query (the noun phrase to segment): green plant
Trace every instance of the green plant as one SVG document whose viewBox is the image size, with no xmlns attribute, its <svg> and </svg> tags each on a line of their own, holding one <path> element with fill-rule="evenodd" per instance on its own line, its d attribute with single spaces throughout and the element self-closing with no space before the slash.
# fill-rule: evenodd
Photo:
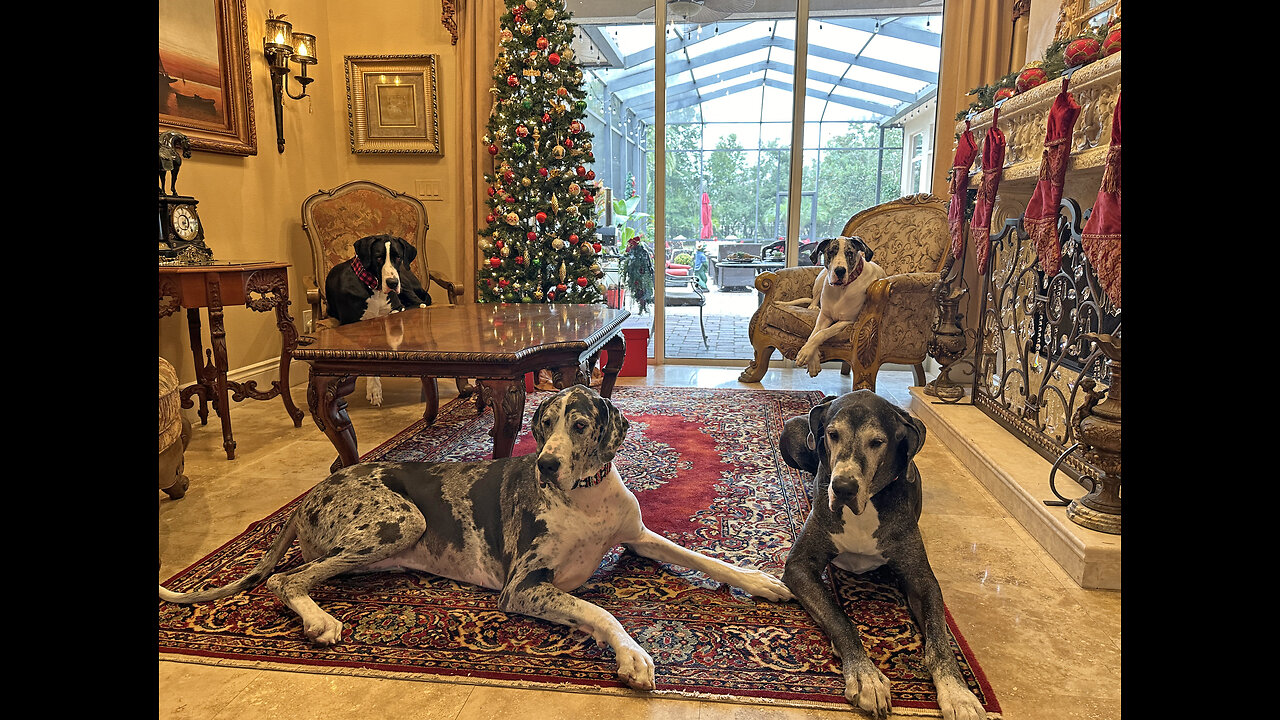
<svg viewBox="0 0 1280 720">
<path fill-rule="evenodd" d="M 622 255 L 619 265 L 621 283 L 628 291 L 639 307 L 639 312 L 643 313 L 653 299 L 654 279 L 654 267 L 652 255 L 643 241 L 645 236 L 627 223 L 634 222 L 647 222 L 650 216 L 646 213 L 635 211 L 639 204 L 639 197 L 633 197 L 625 200 L 618 199 L 613 202 L 613 209 L 616 227 L 616 235 Z"/>
<path fill-rule="evenodd" d="M 681 251 L 673 257 L 672 262 L 676 264 L 692 266 L 693 256 L 689 251 Z"/>
</svg>

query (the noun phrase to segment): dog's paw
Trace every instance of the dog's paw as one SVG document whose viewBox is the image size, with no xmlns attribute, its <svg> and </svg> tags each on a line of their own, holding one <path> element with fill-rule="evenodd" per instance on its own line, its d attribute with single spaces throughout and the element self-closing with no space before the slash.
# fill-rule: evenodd
<svg viewBox="0 0 1280 720">
<path fill-rule="evenodd" d="M 634 689 L 641 690 L 653 690 L 655 686 L 654 676 L 655 668 L 654 662 L 649 654 L 637 645 L 631 644 L 622 647 L 616 650 L 618 666 L 617 675 L 625 684 Z"/>
<path fill-rule="evenodd" d="M 304 633 L 311 642 L 318 646 L 330 646 L 336 644 L 341 638 L 344 624 L 323 611 L 320 615 L 304 620 Z"/>
<path fill-rule="evenodd" d="M 890 684 L 886 676 L 869 661 L 845 672 L 846 689 L 845 696 L 849 702 L 876 718 L 886 718 L 891 710 L 890 691 Z"/>
<path fill-rule="evenodd" d="M 935 679 L 938 703 L 943 715 L 944 720 L 985 720 L 986 712 L 977 698 L 962 681 L 954 678 Z"/>
<path fill-rule="evenodd" d="M 743 568 L 736 586 L 754 596 L 777 602 L 790 600 L 794 597 L 788 587 L 779 579 L 765 572 L 748 568 Z"/>
<path fill-rule="evenodd" d="M 366 397 L 370 404 L 376 407 L 380 407 L 383 402 L 383 394 L 382 385 L 379 378 L 371 377 L 366 380 Z"/>
</svg>

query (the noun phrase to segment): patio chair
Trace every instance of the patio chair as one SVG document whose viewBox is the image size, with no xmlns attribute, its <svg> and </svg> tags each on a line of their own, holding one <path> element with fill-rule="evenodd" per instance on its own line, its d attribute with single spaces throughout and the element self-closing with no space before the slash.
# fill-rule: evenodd
<svg viewBox="0 0 1280 720">
<path fill-rule="evenodd" d="M 925 385 L 923 363 L 938 308 L 934 293 L 948 254 L 949 240 L 945 200 L 924 193 L 907 196 L 858 212 L 845 225 L 840 235 L 862 237 L 875 252 L 874 260 L 889 274 L 869 287 L 867 302 L 853 325 L 820 346 L 821 361 L 842 360 L 842 374 L 853 374 L 853 389 L 875 389 L 875 379 L 882 363 L 912 364 L 917 385 Z M 811 296 L 814 282 L 822 267 L 788 267 L 758 275 L 754 284 L 765 296 L 750 322 L 749 333 L 756 357 L 738 378 L 742 382 L 759 382 L 767 371 L 773 348 L 792 361 L 812 331 L 818 311 L 780 303 Z"/>
<path fill-rule="evenodd" d="M 704 291 L 700 287 L 696 276 L 692 275 L 678 276 L 668 274 L 664 284 L 664 297 L 667 308 L 695 306 L 698 308 L 700 330 L 705 348 L 709 349 L 709 343 L 705 328 L 703 312 L 706 302 Z"/>
</svg>

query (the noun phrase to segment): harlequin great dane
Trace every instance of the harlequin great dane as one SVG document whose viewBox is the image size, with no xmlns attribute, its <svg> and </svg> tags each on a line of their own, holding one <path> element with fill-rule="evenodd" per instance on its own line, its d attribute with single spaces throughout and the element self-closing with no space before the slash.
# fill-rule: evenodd
<svg viewBox="0 0 1280 720">
<path fill-rule="evenodd" d="M 586 386 L 572 386 L 541 402 L 531 421 L 537 451 L 526 456 L 472 462 L 364 463 L 341 469 L 309 491 L 268 552 L 246 577 L 223 587 L 181 594 L 160 588 L 160 599 L 181 603 L 202 602 L 238 593 L 262 582 L 302 618 L 304 634 L 317 645 L 332 645 L 340 640 L 344 625 L 317 606 L 308 594 L 311 587 L 341 573 L 417 570 L 500 591 L 498 607 L 505 612 L 526 614 L 580 630 L 615 650 L 619 678 L 634 689 L 654 688 L 654 660 L 606 610 L 569 594 L 592 576 L 604 555 L 619 544 L 645 557 L 698 570 L 714 579 L 770 600 L 789 600 L 792 594 L 780 580 L 759 570 L 740 568 L 684 548 L 645 528 L 636 498 L 625 486 L 612 462 L 630 425 L 611 402 Z M 296 537 L 306 563 L 285 573 L 272 574 L 275 566 Z"/>
<path fill-rule="evenodd" d="M 925 442 L 925 424 L 870 390 L 860 390 L 840 396 L 829 396 L 806 415 L 786 420 L 779 448 L 787 465 L 815 474 L 812 509 L 786 561 L 783 579 L 799 602 L 827 635 L 842 663 L 846 700 L 881 719 L 890 713 L 890 682 L 868 657 L 857 629 L 820 578 L 828 563 L 854 573 L 863 573 L 887 565 L 900 579 L 912 613 L 924 639 L 923 664 L 932 676 L 945 720 L 979 720 L 987 714 L 963 679 L 951 649 L 941 589 L 930 565 L 918 525 L 922 509 L 921 476 L 913 459 Z"/>
<path fill-rule="evenodd" d="M 354 256 L 348 261 L 334 266 L 328 274 L 325 284 L 326 314 L 344 324 L 384 316 L 412 307 L 428 307 L 431 303 L 430 295 L 410 268 L 410 264 L 417 256 L 417 247 L 400 237 L 383 234 L 360 238 L 353 244 Z M 381 380 L 376 376 L 366 378 L 366 396 L 372 405 L 381 406 L 383 398 Z"/>
<path fill-rule="evenodd" d="M 797 366 L 805 367 L 811 376 L 816 376 L 820 370 L 821 360 L 820 345 L 854 323 L 865 302 L 869 285 L 888 275 L 879 265 L 870 261 L 874 253 L 860 237 L 841 237 L 823 239 L 811 253 L 812 262 L 816 265 L 821 257 L 824 266 L 815 279 L 811 296 L 781 303 L 788 305 L 806 305 L 811 309 L 817 309 L 819 313 L 809 337 L 797 353 L 795 360 Z"/>
</svg>

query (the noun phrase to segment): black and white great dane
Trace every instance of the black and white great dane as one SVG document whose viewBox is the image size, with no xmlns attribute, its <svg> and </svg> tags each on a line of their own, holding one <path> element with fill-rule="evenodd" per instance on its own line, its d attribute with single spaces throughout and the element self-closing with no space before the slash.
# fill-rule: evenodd
<svg viewBox="0 0 1280 720">
<path fill-rule="evenodd" d="M 417 256 L 417 249 L 413 244 L 397 236 L 383 234 L 362 237 L 353 244 L 354 256 L 348 261 L 334 266 L 327 275 L 325 284 L 326 314 L 344 324 L 385 316 L 411 307 L 428 307 L 432 302 L 429 294 L 411 269 L 410 264 Z M 367 377 L 366 382 L 366 396 L 372 405 L 380 407 L 383 397 L 380 377 Z"/>
<path fill-rule="evenodd" d="M 630 425 L 613 404 L 589 387 L 578 385 L 563 390 L 539 404 L 531 423 L 538 451 L 525 456 L 472 462 L 364 463 L 343 468 L 318 484 L 305 497 L 267 553 L 245 578 L 222 587 L 185 593 L 159 589 L 161 600 L 189 604 L 225 597 L 266 582 L 269 589 L 301 617 L 305 636 L 319 646 L 339 642 L 344 625 L 316 605 L 309 595 L 310 588 L 342 573 L 417 570 L 500 591 L 499 608 L 504 612 L 525 614 L 581 630 L 615 651 L 619 679 L 637 690 L 654 688 L 654 660 L 605 609 L 568 594 L 592 577 L 604 555 L 619 544 L 645 557 L 701 571 L 713 579 L 771 601 L 791 600 L 791 593 L 779 579 L 755 569 L 740 568 L 679 546 L 645 527 L 636 498 L 624 484 L 612 462 Z M 285 573 L 273 574 L 274 568 L 296 537 L 305 563 Z"/>
<path fill-rule="evenodd" d="M 921 476 L 913 459 L 925 441 L 926 429 L 922 422 L 868 389 L 829 397 L 807 414 L 786 420 L 779 448 L 787 465 L 815 474 L 812 509 L 786 561 L 783 579 L 798 601 L 827 635 L 841 660 L 847 701 L 881 719 L 891 711 L 890 682 L 868 657 L 855 626 L 819 577 L 829 563 L 858 574 L 887 565 L 898 577 L 924 641 L 923 662 L 933 679 L 945 720 L 980 720 L 987 714 L 962 678 L 950 645 L 941 588 L 930 566 L 918 525 L 922 509 Z"/>
<path fill-rule="evenodd" d="M 865 304 L 869 285 L 888 275 L 879 265 L 871 261 L 874 251 L 859 237 L 841 237 L 823 239 L 811 253 L 811 260 L 816 266 L 821 258 L 823 267 L 815 278 L 811 296 L 781 303 L 787 305 L 806 305 L 811 309 L 817 309 L 819 313 L 809 337 L 798 352 L 795 359 L 796 366 L 805 367 L 811 376 L 816 376 L 821 368 L 820 345 L 853 323 Z"/>
</svg>

